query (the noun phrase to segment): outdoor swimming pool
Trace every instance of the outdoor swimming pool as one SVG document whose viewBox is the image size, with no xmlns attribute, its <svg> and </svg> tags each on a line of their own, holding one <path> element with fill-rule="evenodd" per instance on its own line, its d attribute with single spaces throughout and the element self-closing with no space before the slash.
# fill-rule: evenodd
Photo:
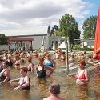
<svg viewBox="0 0 100 100">
<path fill-rule="evenodd" d="M 61 92 L 60 96 L 65 97 L 63 98 L 68 98 L 68 100 L 99 100 L 100 98 L 100 76 L 96 76 L 92 77 L 91 75 L 90 81 L 87 86 L 83 87 L 80 87 L 75 84 L 75 79 L 70 77 L 65 77 L 67 76 L 65 71 L 63 69 L 65 68 L 60 66 L 66 66 L 64 65 L 66 64 L 57 62 L 57 66 L 55 72 L 51 77 L 46 79 L 47 80 L 41 79 L 42 80 L 37 79 L 36 74 L 37 73 L 34 73 L 30 74 L 31 82 L 31 87 L 30 91 L 13 91 L 13 88 L 8 85 L 4 86 L 0 86 L 0 100 L 41 100 L 45 97 L 49 96 L 48 88 L 50 84 L 54 83 L 55 82 L 59 83 L 61 86 Z M 17 70 L 12 69 L 11 72 L 11 79 L 20 77 L 20 75 Z M 37 63 L 37 61 L 34 62 Z"/>
</svg>

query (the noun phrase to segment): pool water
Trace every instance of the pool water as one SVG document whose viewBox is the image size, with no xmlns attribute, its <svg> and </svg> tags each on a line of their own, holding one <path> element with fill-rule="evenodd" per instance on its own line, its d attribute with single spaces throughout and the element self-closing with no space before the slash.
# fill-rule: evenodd
<svg viewBox="0 0 100 100">
<path fill-rule="evenodd" d="M 81 87 L 76 85 L 75 80 L 75 79 L 71 77 L 67 77 L 65 67 L 64 69 L 65 63 L 62 63 L 58 61 L 56 63 L 56 66 L 57 64 L 55 72 L 48 78 L 46 79 L 38 79 L 36 75 L 36 72 L 30 74 L 31 82 L 31 87 L 30 91 L 19 91 L 21 90 L 15 91 L 13 90 L 13 86 L 12 88 L 9 84 L 5 86 L 0 86 L 0 100 L 41 100 L 45 97 L 49 96 L 49 90 L 48 92 L 49 85 L 55 82 L 59 83 L 61 86 L 61 91 L 60 96 L 65 97 L 63 98 L 68 98 L 68 100 L 100 100 L 100 76 L 96 76 L 90 75 L 91 77 L 89 83 L 88 82 L 87 86 L 81 86 Z M 12 79 L 20 77 L 19 71 L 14 70 L 16 69 L 11 69 L 11 79 Z M 37 64 L 37 63 L 36 59 L 34 63 Z"/>
</svg>

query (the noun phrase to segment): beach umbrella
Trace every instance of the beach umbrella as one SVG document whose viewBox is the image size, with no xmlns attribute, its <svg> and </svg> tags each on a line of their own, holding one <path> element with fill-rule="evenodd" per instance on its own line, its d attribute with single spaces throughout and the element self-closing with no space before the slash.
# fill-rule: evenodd
<svg viewBox="0 0 100 100">
<path fill-rule="evenodd" d="M 97 21 L 95 34 L 94 47 L 94 58 L 98 60 L 100 60 L 100 5 L 99 3 L 98 14 Z"/>
</svg>

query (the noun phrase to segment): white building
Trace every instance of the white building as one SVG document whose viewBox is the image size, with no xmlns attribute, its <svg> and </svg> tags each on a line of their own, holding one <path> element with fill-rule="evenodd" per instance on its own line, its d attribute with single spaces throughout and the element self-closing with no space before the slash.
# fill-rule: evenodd
<svg viewBox="0 0 100 100">
<path fill-rule="evenodd" d="M 47 34 L 33 34 L 31 35 L 24 35 L 12 36 L 8 36 L 8 38 L 34 38 L 34 40 L 32 42 L 32 46 L 33 50 L 36 49 L 40 49 L 44 47 L 44 49 L 54 49 L 54 50 L 58 48 L 59 44 L 60 43 L 62 43 L 60 42 L 64 40 L 59 36 L 57 36 L 53 35 L 55 36 L 50 36 Z M 27 42 L 24 42 L 22 43 L 24 47 L 25 45 L 26 51 L 29 47 L 31 45 Z M 11 45 L 11 49 L 16 48 L 16 46 L 13 42 L 9 45 Z M 17 47 L 21 49 L 20 41 L 18 45 L 17 43 Z"/>
</svg>

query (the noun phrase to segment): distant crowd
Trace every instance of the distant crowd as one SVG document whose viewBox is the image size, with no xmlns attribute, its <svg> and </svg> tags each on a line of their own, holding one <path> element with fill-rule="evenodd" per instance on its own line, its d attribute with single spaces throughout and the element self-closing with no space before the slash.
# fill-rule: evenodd
<svg viewBox="0 0 100 100">
<path fill-rule="evenodd" d="M 3 51 L 1 55 L 0 56 L 0 84 L 3 85 L 10 83 L 11 87 L 14 83 L 17 83 L 17 86 L 13 88 L 15 89 L 13 90 L 30 90 L 31 86 L 30 85 L 31 80 L 29 75 L 28 73 L 30 73 L 30 74 L 36 72 L 37 78 L 48 78 L 55 73 L 56 65 L 56 59 L 57 59 L 61 62 L 66 62 L 66 52 L 65 52 L 60 49 L 58 49 L 54 51 L 53 55 L 47 50 L 43 51 L 45 52 L 40 53 L 36 50 L 32 53 L 29 52 L 31 51 L 24 52 L 26 51 L 20 50 L 21 51 L 16 51 L 13 53 Z M 76 52 L 74 51 L 68 54 L 69 58 L 68 60 L 69 64 L 69 69 L 70 71 L 74 69 L 75 68 L 77 68 L 77 72 L 73 74 L 71 73 L 65 76 L 68 77 L 73 76 L 76 80 L 76 84 L 81 85 L 85 85 L 89 82 L 90 78 L 90 76 L 89 71 L 88 71 L 86 66 L 93 66 L 93 70 L 95 75 L 99 75 L 100 73 L 100 63 L 98 60 L 94 60 L 93 57 L 93 53 L 86 54 L 88 53 L 85 51 L 80 52 L 82 51 Z M 60 92 L 60 86 L 58 82 L 51 85 L 49 89 L 50 93 L 50 97 L 42 99 L 45 100 L 67 100 L 58 96 L 58 95 Z M 11 78 L 11 68 L 14 68 L 14 70 L 18 70 L 18 71 L 20 74 L 20 78 L 14 79 Z M 36 66 L 33 62 L 34 60 L 34 59 L 37 59 L 38 63 Z M 27 62 L 27 66 L 26 64 Z"/>
</svg>

